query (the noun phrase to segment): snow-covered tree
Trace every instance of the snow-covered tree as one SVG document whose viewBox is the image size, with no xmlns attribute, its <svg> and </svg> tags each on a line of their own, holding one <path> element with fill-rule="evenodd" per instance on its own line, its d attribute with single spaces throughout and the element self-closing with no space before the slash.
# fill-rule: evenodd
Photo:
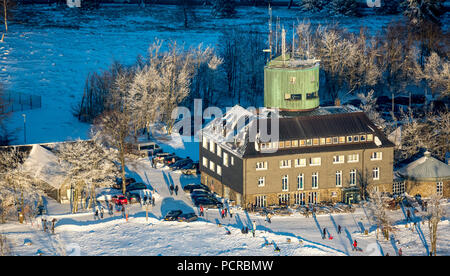
<svg viewBox="0 0 450 276">
<path fill-rule="evenodd" d="M 380 130 L 384 130 L 386 126 L 386 123 L 377 110 L 376 111 L 377 103 L 376 105 L 377 98 L 374 97 L 374 90 L 369 91 L 367 95 L 360 93 L 357 95 L 361 102 L 360 108 L 363 110 L 368 117 Z"/>
<path fill-rule="evenodd" d="M 86 189 L 90 192 L 90 206 L 93 204 L 96 197 L 95 190 L 99 186 L 107 187 L 111 186 L 114 182 L 118 172 L 117 166 L 113 161 L 116 154 L 114 150 L 105 148 L 95 139 L 91 140 L 85 141 L 80 140 L 73 142 L 61 143 L 58 147 L 58 154 L 57 154 L 61 164 L 67 173 L 67 178 L 72 186 L 79 191 Z M 77 197 L 73 203 L 73 211 L 76 212 L 77 208 Z"/>
<path fill-rule="evenodd" d="M 388 207 L 390 198 L 385 195 L 386 194 L 381 192 L 377 189 L 374 188 L 370 190 L 369 195 L 368 207 L 370 216 L 377 226 L 377 240 L 378 238 L 378 229 L 382 229 L 385 238 L 389 238 L 389 233 L 392 229 L 393 222 L 388 213 L 389 212 Z"/>
<path fill-rule="evenodd" d="M 442 97 L 449 96 L 450 94 L 450 61 L 446 60 L 442 58 L 434 51 L 426 60 L 423 70 L 418 66 L 417 69 L 419 77 L 425 79 L 430 87 L 433 94 L 440 92 Z"/>
<path fill-rule="evenodd" d="M 44 193 L 42 188 L 34 178 L 30 176 L 30 173 L 23 168 L 24 154 L 16 149 L 12 150 L 0 151 L 0 198 L 1 218 L 3 223 L 6 219 L 6 216 L 10 213 L 18 212 L 25 216 L 25 210 L 30 209 L 28 210 L 37 209 L 37 203 Z"/>
<path fill-rule="evenodd" d="M 441 203 L 442 195 L 437 194 L 433 194 L 427 202 L 427 213 L 425 217 L 428 221 L 431 248 L 430 255 L 436 256 L 437 244 L 438 235 L 437 232 L 439 223 L 446 213 L 445 208 Z"/>
<path fill-rule="evenodd" d="M 443 4 L 445 0 L 406 0 L 401 4 L 404 9 L 404 15 L 408 17 L 410 21 L 413 25 L 420 25 L 426 21 L 430 21 L 436 23 L 440 23 L 440 16 L 443 14 L 444 8 Z"/>
</svg>

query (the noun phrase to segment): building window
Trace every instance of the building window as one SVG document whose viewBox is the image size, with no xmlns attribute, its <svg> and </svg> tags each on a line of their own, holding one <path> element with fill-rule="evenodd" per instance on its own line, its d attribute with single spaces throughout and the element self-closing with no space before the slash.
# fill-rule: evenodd
<svg viewBox="0 0 450 276">
<path fill-rule="evenodd" d="M 258 180 L 258 187 L 264 187 L 265 185 L 265 177 L 259 177 Z"/>
<path fill-rule="evenodd" d="M 319 157 L 314 157 L 316 158 L 311 158 L 310 161 L 310 166 L 320 166 L 321 164 L 321 158 Z"/>
<path fill-rule="evenodd" d="M 370 141 L 368 142 L 373 141 L 373 134 L 367 134 L 367 141 Z"/>
<path fill-rule="evenodd" d="M 318 193 L 316 192 L 311 192 L 310 194 L 309 192 L 308 199 L 308 204 L 317 204 L 318 198 Z"/>
<path fill-rule="evenodd" d="M 288 175 L 284 175 L 282 178 L 282 191 L 288 191 L 289 187 L 288 180 Z"/>
<path fill-rule="evenodd" d="M 400 195 L 404 193 L 405 193 L 405 182 L 403 181 L 397 181 L 399 182 L 394 182 L 393 185 L 393 194 L 396 195 Z"/>
<path fill-rule="evenodd" d="M 219 165 L 216 166 L 217 172 L 217 174 L 221 176 L 222 174 L 222 167 Z"/>
<path fill-rule="evenodd" d="M 265 207 L 267 206 L 267 202 L 266 197 L 265 195 L 261 196 L 256 196 L 256 206 L 259 207 Z"/>
<path fill-rule="evenodd" d="M 313 141 L 313 145 L 319 145 L 319 138 L 314 138 Z"/>
<path fill-rule="evenodd" d="M 280 168 L 290 168 L 291 166 L 291 160 L 281 160 L 280 163 Z"/>
<path fill-rule="evenodd" d="M 371 155 L 371 159 L 372 161 L 377 160 L 382 160 L 382 152 L 373 152 Z"/>
<path fill-rule="evenodd" d="M 223 165 L 226 167 L 228 167 L 228 155 L 225 151 L 223 154 Z"/>
<path fill-rule="evenodd" d="M 351 186 L 355 186 L 356 184 L 356 175 L 357 171 L 356 169 L 352 169 L 350 172 L 350 184 Z"/>
<path fill-rule="evenodd" d="M 208 159 L 204 157 L 202 159 L 202 163 L 203 167 L 206 167 L 207 169 L 208 165 Z"/>
<path fill-rule="evenodd" d="M 298 147 L 298 140 L 292 140 L 292 147 Z"/>
<path fill-rule="evenodd" d="M 296 193 L 295 195 L 294 193 L 294 198 L 295 204 L 300 205 L 305 205 L 305 193 Z"/>
<path fill-rule="evenodd" d="M 220 157 L 222 157 L 222 150 L 220 146 L 218 144 L 217 147 L 217 155 Z"/>
<path fill-rule="evenodd" d="M 328 138 L 326 138 L 326 144 L 332 144 L 332 138 L 330 137 Z"/>
<path fill-rule="evenodd" d="M 284 141 L 281 142 L 280 140 L 279 144 L 279 148 L 284 148 Z"/>
<path fill-rule="evenodd" d="M 289 205 L 290 199 L 290 195 L 288 194 L 280 194 L 279 197 L 279 205 Z"/>
<path fill-rule="evenodd" d="M 304 188 L 304 174 L 302 173 L 298 175 L 297 180 L 297 189 L 299 190 L 303 190 Z"/>
<path fill-rule="evenodd" d="M 352 155 L 348 155 L 348 163 L 355 163 L 359 162 L 359 154 L 350 154 Z"/>
<path fill-rule="evenodd" d="M 213 153 L 215 153 L 215 143 L 212 141 L 210 141 L 210 151 Z"/>
<path fill-rule="evenodd" d="M 302 147 L 306 145 L 306 141 L 304 140 L 299 140 L 299 146 Z"/>
<path fill-rule="evenodd" d="M 360 137 L 360 141 L 363 142 L 367 141 L 366 140 L 366 135 L 361 135 Z"/>
<path fill-rule="evenodd" d="M 307 139 L 306 142 L 306 146 L 312 146 L 312 139 Z"/>
<path fill-rule="evenodd" d="M 205 137 L 203 137 L 203 147 L 206 149 L 208 149 L 208 139 Z"/>
<path fill-rule="evenodd" d="M 346 139 L 345 141 L 345 136 L 340 136 L 339 139 L 339 143 L 345 143 Z"/>
<path fill-rule="evenodd" d="M 353 142 L 353 137 L 351 136 L 347 136 L 347 141 L 348 143 Z"/>
<path fill-rule="evenodd" d="M 305 167 L 306 165 L 306 159 L 295 159 L 295 167 Z"/>
<path fill-rule="evenodd" d="M 319 176 L 318 172 L 314 172 L 312 175 L 312 189 L 318 189 L 319 184 L 318 180 L 319 182 Z"/>
<path fill-rule="evenodd" d="M 210 161 L 209 162 L 209 167 L 211 171 L 215 171 L 215 166 L 214 162 Z"/>
<path fill-rule="evenodd" d="M 325 145 L 326 143 L 326 139 L 324 138 L 320 138 L 320 145 Z"/>
<path fill-rule="evenodd" d="M 333 144 L 337 144 L 339 142 L 339 138 L 337 137 L 333 137 L 332 140 L 333 140 Z"/>
<path fill-rule="evenodd" d="M 443 195 L 443 182 L 439 181 L 441 182 L 437 182 L 437 186 L 436 184 L 437 190 L 437 194 L 439 195 Z"/>
<path fill-rule="evenodd" d="M 373 180 L 379 180 L 379 168 L 377 167 L 375 168 L 373 168 L 372 173 Z"/>
<path fill-rule="evenodd" d="M 355 136 L 354 135 L 353 141 L 355 142 L 359 142 L 359 135 Z"/>
<path fill-rule="evenodd" d="M 263 162 L 257 162 L 256 165 L 256 170 L 267 170 L 267 161 Z"/>
<path fill-rule="evenodd" d="M 296 81 L 296 77 L 291 77 L 290 79 L 290 83 L 294 84 Z"/>
<path fill-rule="evenodd" d="M 336 186 L 338 187 L 342 187 L 342 171 L 336 171 Z"/>
<path fill-rule="evenodd" d="M 333 164 L 339 164 L 344 163 L 344 157 L 345 159 L 344 155 L 340 155 L 336 156 L 333 156 Z"/>
<path fill-rule="evenodd" d="M 231 164 L 233 167 L 234 163 L 234 158 L 235 157 L 231 156 Z"/>
</svg>

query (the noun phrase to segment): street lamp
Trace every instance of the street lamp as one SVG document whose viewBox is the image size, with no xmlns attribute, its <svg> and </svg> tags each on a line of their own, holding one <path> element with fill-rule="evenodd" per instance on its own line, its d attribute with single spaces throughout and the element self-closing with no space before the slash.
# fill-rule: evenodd
<svg viewBox="0 0 450 276">
<path fill-rule="evenodd" d="M 26 114 L 22 114 L 22 115 L 24 119 L 24 144 L 26 144 Z"/>
</svg>

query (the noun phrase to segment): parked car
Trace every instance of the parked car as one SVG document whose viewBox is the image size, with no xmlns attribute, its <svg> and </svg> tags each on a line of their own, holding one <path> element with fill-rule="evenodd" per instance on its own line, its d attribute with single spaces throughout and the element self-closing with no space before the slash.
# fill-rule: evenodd
<svg viewBox="0 0 450 276">
<path fill-rule="evenodd" d="M 164 218 L 165 221 L 176 221 L 178 218 L 182 213 L 182 211 L 180 210 L 172 210 L 168 212 Z"/>
<path fill-rule="evenodd" d="M 185 158 L 187 159 L 182 159 L 168 166 L 173 170 L 177 170 L 189 165 L 193 163 L 193 161 L 189 158 Z"/>
<path fill-rule="evenodd" d="M 128 202 L 127 198 L 123 195 L 114 195 L 112 198 L 112 200 L 115 204 L 120 205 L 124 205 L 128 204 Z"/>
<path fill-rule="evenodd" d="M 156 154 L 157 153 L 162 152 L 162 150 L 159 145 L 154 142 L 144 142 L 146 143 L 141 143 L 137 144 L 138 151 L 146 156 L 152 156 Z"/>
<path fill-rule="evenodd" d="M 202 189 L 195 189 L 191 191 L 191 194 L 190 192 L 191 197 L 208 196 L 212 196 L 210 192 L 206 190 Z"/>
<path fill-rule="evenodd" d="M 149 188 L 143 183 L 137 182 L 131 184 L 126 187 L 126 191 L 140 190 L 147 189 Z"/>
<path fill-rule="evenodd" d="M 202 189 L 208 191 L 210 190 L 209 187 L 203 184 L 188 184 L 184 186 L 183 189 L 185 192 L 190 193 L 194 190 L 197 189 Z"/>
<path fill-rule="evenodd" d="M 199 218 L 198 217 L 195 213 L 184 213 L 180 215 L 177 220 L 180 222 L 190 222 L 195 221 Z"/>
<path fill-rule="evenodd" d="M 127 198 L 128 202 L 133 203 L 140 202 L 140 195 L 136 193 L 133 193 L 127 192 Z"/>
<path fill-rule="evenodd" d="M 116 178 L 116 184 L 113 185 L 113 188 L 118 189 L 122 189 L 122 178 Z M 126 178 L 126 186 L 127 186 L 131 184 L 136 182 L 137 181 L 133 178 Z"/>
<path fill-rule="evenodd" d="M 163 162 L 165 165 L 169 165 L 178 161 L 178 160 L 182 160 L 180 159 L 182 158 L 175 155 L 172 155 L 165 157 L 163 161 Z"/>
<path fill-rule="evenodd" d="M 155 162 L 162 163 L 163 163 L 165 158 L 169 156 L 173 156 L 175 154 L 171 153 L 161 152 L 162 153 L 157 153 L 155 157 L 154 158 Z"/>
<path fill-rule="evenodd" d="M 193 162 L 193 163 L 186 165 L 181 168 L 180 168 L 182 173 L 186 175 L 196 175 L 200 173 L 199 168 L 199 163 L 197 162 Z"/>
<path fill-rule="evenodd" d="M 201 205 L 208 208 L 222 208 L 223 206 L 223 204 L 221 202 L 214 198 L 210 196 L 208 197 L 204 196 L 200 196 L 198 197 L 194 197 L 193 200 L 194 205 L 197 206 Z"/>
</svg>

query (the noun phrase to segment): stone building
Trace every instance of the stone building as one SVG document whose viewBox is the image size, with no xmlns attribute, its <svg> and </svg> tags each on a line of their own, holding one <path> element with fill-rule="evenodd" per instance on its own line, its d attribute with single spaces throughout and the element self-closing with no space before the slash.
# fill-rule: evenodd
<svg viewBox="0 0 450 276">
<path fill-rule="evenodd" d="M 400 168 L 395 174 L 395 180 L 393 186 L 393 194 L 401 194 L 406 193 L 410 195 L 420 195 L 423 197 L 429 197 L 433 194 L 437 193 L 449 199 L 450 195 L 450 166 L 447 164 L 431 156 L 431 153 L 427 151 L 424 156 Z"/>
</svg>

